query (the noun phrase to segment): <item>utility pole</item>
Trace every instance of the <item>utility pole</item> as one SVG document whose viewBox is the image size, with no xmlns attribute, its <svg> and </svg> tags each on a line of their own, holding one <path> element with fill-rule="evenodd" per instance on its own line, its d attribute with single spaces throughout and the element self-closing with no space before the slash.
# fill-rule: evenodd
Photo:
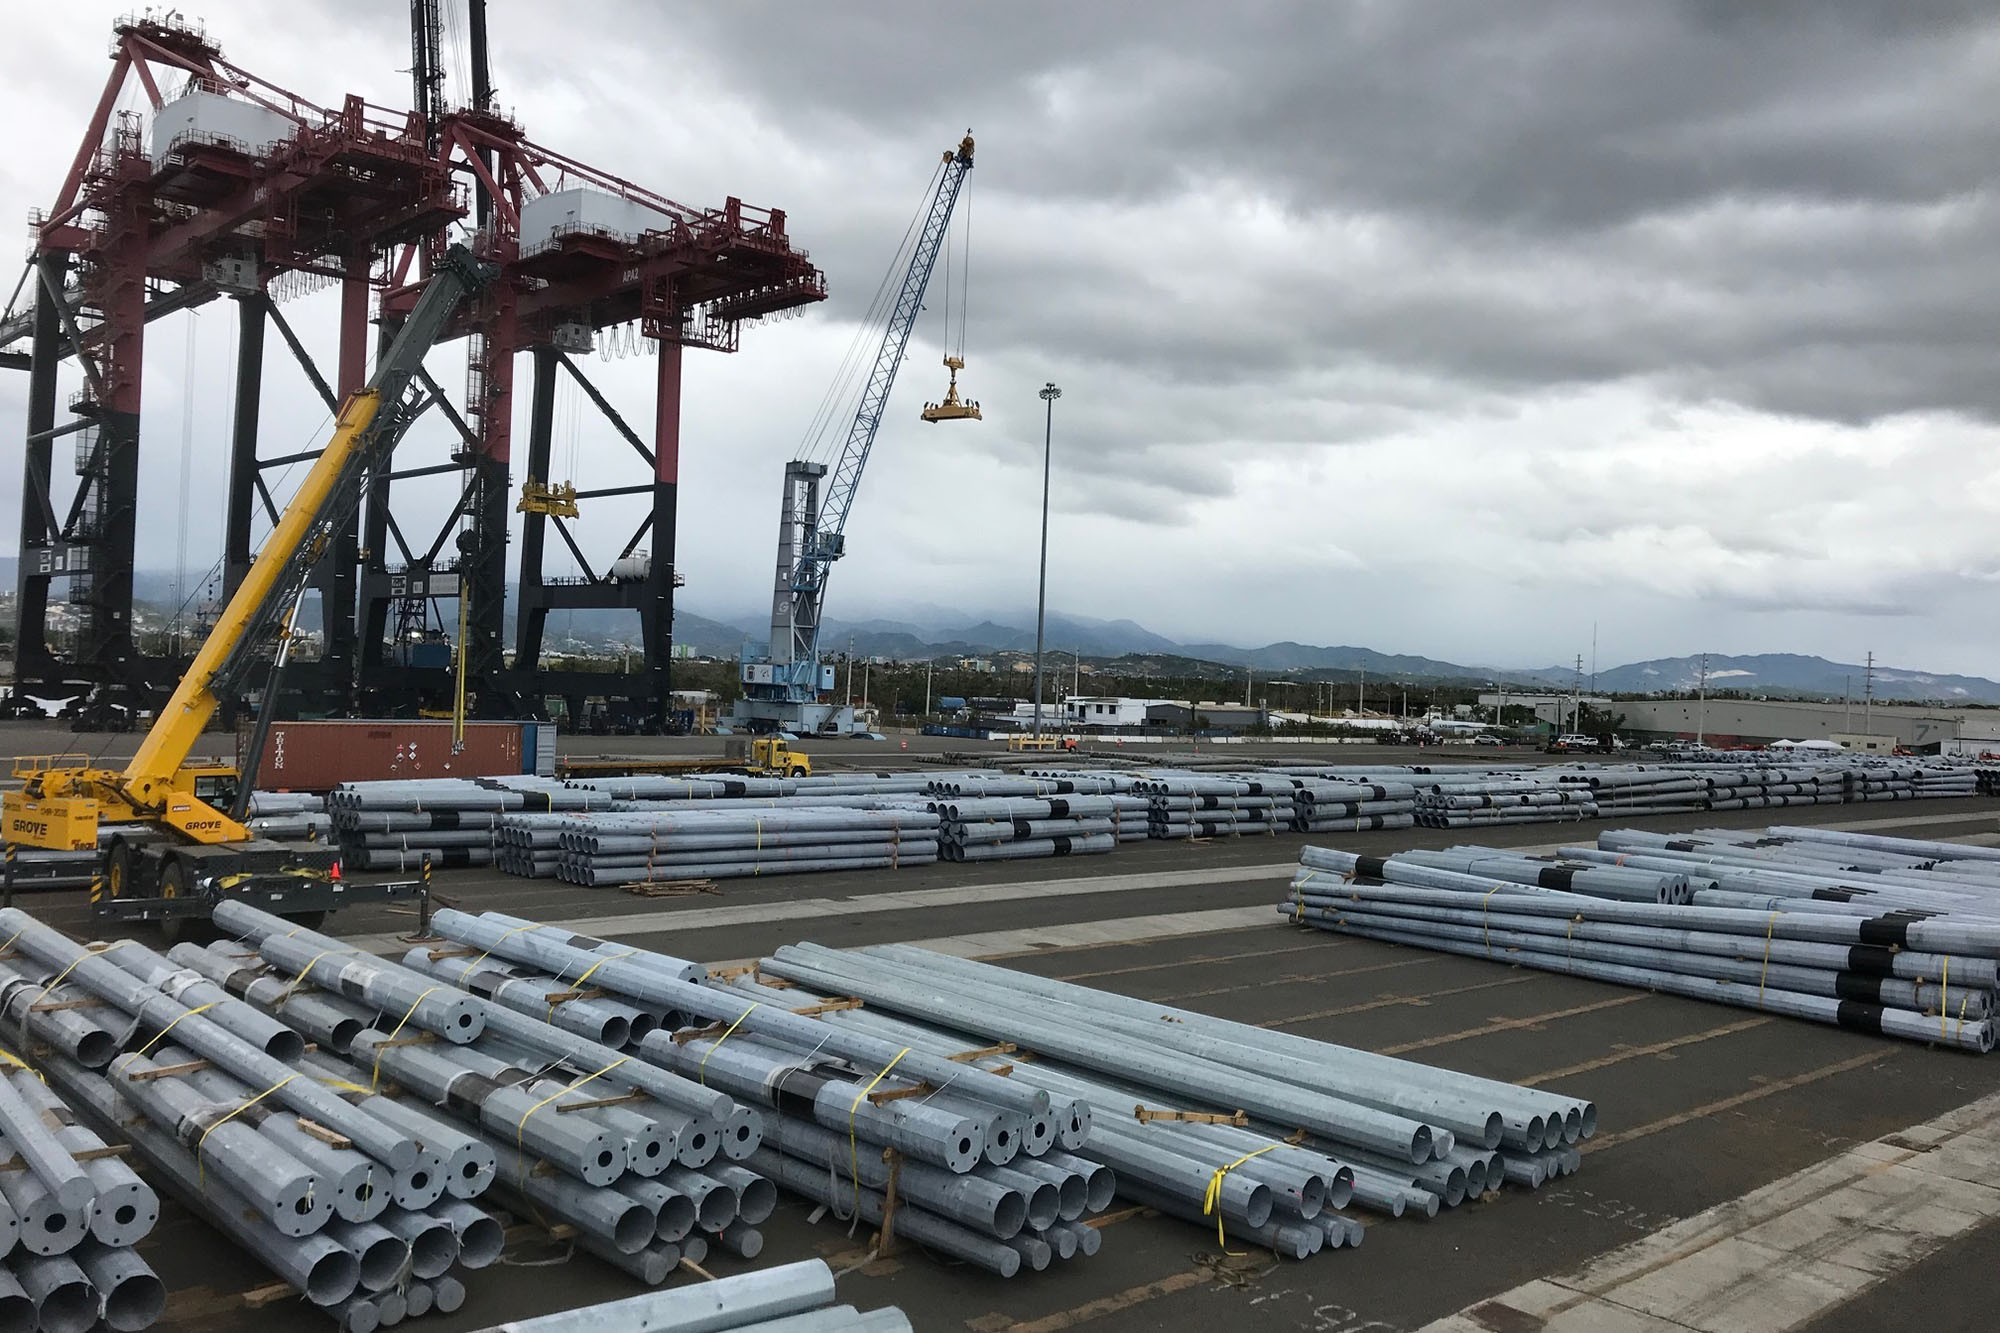
<svg viewBox="0 0 2000 1333">
<path fill-rule="evenodd" d="M 1042 506 L 1035 670 L 1034 713 L 1034 735 L 1038 739 L 1042 736 L 1044 631 L 1045 621 L 1047 553 L 1052 435 L 1053 402 L 1062 395 L 1060 389 L 1052 382 L 1046 382 L 1038 394 L 1045 404 L 1045 446 Z"/>
<path fill-rule="evenodd" d="M 1851 718 L 1851 673 L 1844 675 L 1843 698 L 1843 730 L 1852 735 Z"/>
<path fill-rule="evenodd" d="M 1357 714 L 1365 715 L 1366 711 L 1365 700 L 1365 664 L 1360 669 L 1358 688 L 1357 707 Z"/>
<path fill-rule="evenodd" d="M 1244 701 L 1246 709 L 1251 703 L 1252 679 L 1253 674 L 1252 668 L 1246 665 L 1246 680 Z"/>
<path fill-rule="evenodd" d="M 851 633 L 849 646 L 847 651 L 845 693 L 845 707 L 851 710 L 853 702 L 853 691 L 852 670 L 854 654 L 854 637 Z"/>
<path fill-rule="evenodd" d="M 1571 735 L 1577 733 L 1580 727 L 1580 709 L 1581 703 L 1583 658 L 1580 652 L 1576 658 L 1573 686 L 1573 697 Z"/>
<path fill-rule="evenodd" d="M 931 710 L 933 662 L 926 662 L 926 675 L 925 698 L 923 716 L 927 718 L 931 715 Z"/>
<path fill-rule="evenodd" d="M 1697 746 L 1705 745 L 1705 693 L 1708 662 L 1708 654 L 1703 653 L 1700 658 L 1698 682 L 1699 692 Z"/>
<path fill-rule="evenodd" d="M 1872 696 L 1873 656 L 1872 649 L 1866 656 L 1864 680 L 1864 733 L 1872 735 Z"/>
</svg>

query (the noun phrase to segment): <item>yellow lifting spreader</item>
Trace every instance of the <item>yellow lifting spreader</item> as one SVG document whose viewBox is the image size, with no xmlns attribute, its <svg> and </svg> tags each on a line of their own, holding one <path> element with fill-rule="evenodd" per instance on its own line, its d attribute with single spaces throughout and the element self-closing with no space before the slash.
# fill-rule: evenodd
<svg viewBox="0 0 2000 1333">
<path fill-rule="evenodd" d="M 516 506 L 517 512 L 575 519 L 580 517 L 577 502 L 577 492 L 572 482 L 548 486 L 530 477 L 523 484 L 521 497 Z"/>
<path fill-rule="evenodd" d="M 943 362 L 951 372 L 950 382 L 944 400 L 939 403 L 926 403 L 921 414 L 923 420 L 930 422 L 958 419 L 983 419 L 978 402 L 969 399 L 961 400 L 956 384 L 956 372 L 964 368 L 963 358 L 955 356 L 946 356 Z"/>
</svg>

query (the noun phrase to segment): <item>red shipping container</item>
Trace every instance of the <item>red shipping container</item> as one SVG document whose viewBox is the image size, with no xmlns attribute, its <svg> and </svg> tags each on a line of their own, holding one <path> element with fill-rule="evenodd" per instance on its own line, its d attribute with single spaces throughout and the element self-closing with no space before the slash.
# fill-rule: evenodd
<svg viewBox="0 0 2000 1333">
<path fill-rule="evenodd" d="M 450 721 L 329 720 L 273 723 L 254 779 L 257 789 L 277 791 L 325 791 L 345 781 L 496 776 L 534 771 L 532 741 L 524 745 L 524 730 L 539 725 L 533 722 L 466 722 L 463 749 L 454 754 Z M 248 726 L 239 729 L 237 743 L 239 769 L 245 764 L 250 736 Z"/>
</svg>

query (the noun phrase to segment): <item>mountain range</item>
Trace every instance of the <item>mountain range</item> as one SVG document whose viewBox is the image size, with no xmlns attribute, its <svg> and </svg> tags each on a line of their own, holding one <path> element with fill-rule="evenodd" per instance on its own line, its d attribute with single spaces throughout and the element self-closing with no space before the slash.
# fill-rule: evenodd
<svg viewBox="0 0 2000 1333">
<path fill-rule="evenodd" d="M 1572 667 L 1521 669 L 1457 663 L 1348 645 L 1326 646 L 1284 641 L 1249 648 L 1219 642 L 1179 642 L 1127 619 L 1104 620 L 1051 611 L 1046 620 L 1045 648 L 1059 660 L 1077 654 L 1133 675 L 1192 675 L 1203 667 L 1350 680 L 1363 673 L 1373 679 L 1485 685 L 1495 683 L 1567 691 L 1577 682 Z M 1780 654 L 1706 655 L 1707 689 L 1712 693 L 1732 692 L 1776 697 L 1843 698 L 2000 705 L 2000 683 L 1988 678 L 1883 666 L 1867 667 L 1813 656 Z M 829 652 L 906 662 L 1034 651 L 1033 612 L 978 615 L 927 604 L 913 604 L 899 618 L 828 619 L 821 639 Z M 1700 688 L 1704 658 L 1692 654 L 1600 668 L 1593 678 L 1596 692 L 1639 694 L 1692 692 Z M 674 638 L 699 656 L 736 657 L 746 639 L 765 638 L 764 615 L 740 610 L 710 616 L 677 607 Z M 550 639 L 602 646 L 637 639 L 630 613 L 580 610 L 552 616 Z M 141 570 L 134 581 L 139 598 L 160 605 L 168 600 L 170 576 Z M 13 559 L 0 555 L 0 581 L 11 591 Z"/>
<path fill-rule="evenodd" d="M 1179 642 L 1127 620 L 1099 620 L 1051 612 L 1046 621 L 1045 649 L 1063 658 L 1075 653 L 1098 660 L 1170 658 L 1273 674 L 1299 673 L 1350 679 L 1364 672 L 1371 678 L 1483 684 L 1498 682 L 1566 692 L 1577 683 L 1573 668 L 1519 669 L 1463 664 L 1354 646 L 1325 646 L 1283 641 L 1252 648 L 1212 642 Z M 828 620 L 821 641 L 832 651 L 899 661 L 1034 651 L 1032 618 L 1024 628 L 990 619 Z M 1708 690 L 1773 696 L 1860 699 L 1867 690 L 1868 667 L 1799 654 L 1709 655 L 1706 660 Z M 1872 671 L 1872 694 L 1877 700 L 2000 705 L 2000 682 L 1981 677 L 1877 666 Z M 1704 659 L 1699 655 L 1635 662 L 1596 671 L 1593 687 L 1600 693 L 1691 693 L 1700 687 Z M 676 611 L 676 637 L 705 655 L 734 656 L 750 633 L 732 623 Z M 1158 674 L 1133 661 L 1134 674 Z"/>
</svg>

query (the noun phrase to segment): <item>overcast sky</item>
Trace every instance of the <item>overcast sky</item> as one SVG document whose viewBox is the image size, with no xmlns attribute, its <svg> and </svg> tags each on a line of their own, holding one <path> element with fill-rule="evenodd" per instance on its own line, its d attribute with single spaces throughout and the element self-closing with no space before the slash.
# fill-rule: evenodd
<svg viewBox="0 0 2000 1333">
<path fill-rule="evenodd" d="M 493 64 L 501 99 L 536 140 L 702 207 L 731 196 L 788 210 L 792 235 L 826 271 L 833 298 L 799 319 L 746 330 L 739 355 L 687 354 L 680 561 L 689 610 L 746 617 L 768 605 L 778 483 L 937 162 L 968 126 L 980 145 L 965 197 L 973 225 L 965 390 L 984 403 L 985 422 L 927 426 L 915 414 L 943 389 L 941 292 L 935 284 L 864 482 L 828 603 L 837 619 L 928 605 L 1009 613 L 1033 607 L 1044 380 L 1057 381 L 1050 604 L 1188 639 L 1348 643 L 1476 663 L 1543 666 L 1588 653 L 1595 621 L 1602 663 L 1690 652 L 1795 651 L 1992 675 L 2000 595 L 2000 392 L 1994 324 L 2000 305 L 2000 14 L 1991 5 L 1848 0 L 1783 3 L 1069 3 L 673 4 L 492 0 Z M 12 9 L 0 118 L 29 130 L 0 161 L 0 218 L 50 201 L 105 74 L 109 24 L 127 0 Z M 407 6 L 390 0 L 276 5 L 217 1 L 191 7 L 236 61 L 327 104 L 350 92 L 407 104 Z M 147 499 L 178 496 L 184 425 L 193 454 L 187 561 L 198 573 L 215 559 L 234 319 L 222 306 L 152 326 L 144 445 Z M 635 479 L 629 453 L 568 390 L 559 405 L 558 460 L 585 486 Z M 272 339 L 265 452 L 292 452 L 324 417 Z M 25 375 L 0 377 L 0 543 L 13 544 Z M 588 363 L 611 397 L 645 421 L 652 363 L 645 357 Z M 324 295 L 286 307 L 314 349 L 330 356 L 333 313 Z M 601 565 L 631 523 L 609 502 L 585 523 L 587 552 Z M 140 563 L 172 568 L 180 530 L 149 506 Z M 432 363 L 455 385 L 464 356 L 445 348 Z"/>
</svg>

